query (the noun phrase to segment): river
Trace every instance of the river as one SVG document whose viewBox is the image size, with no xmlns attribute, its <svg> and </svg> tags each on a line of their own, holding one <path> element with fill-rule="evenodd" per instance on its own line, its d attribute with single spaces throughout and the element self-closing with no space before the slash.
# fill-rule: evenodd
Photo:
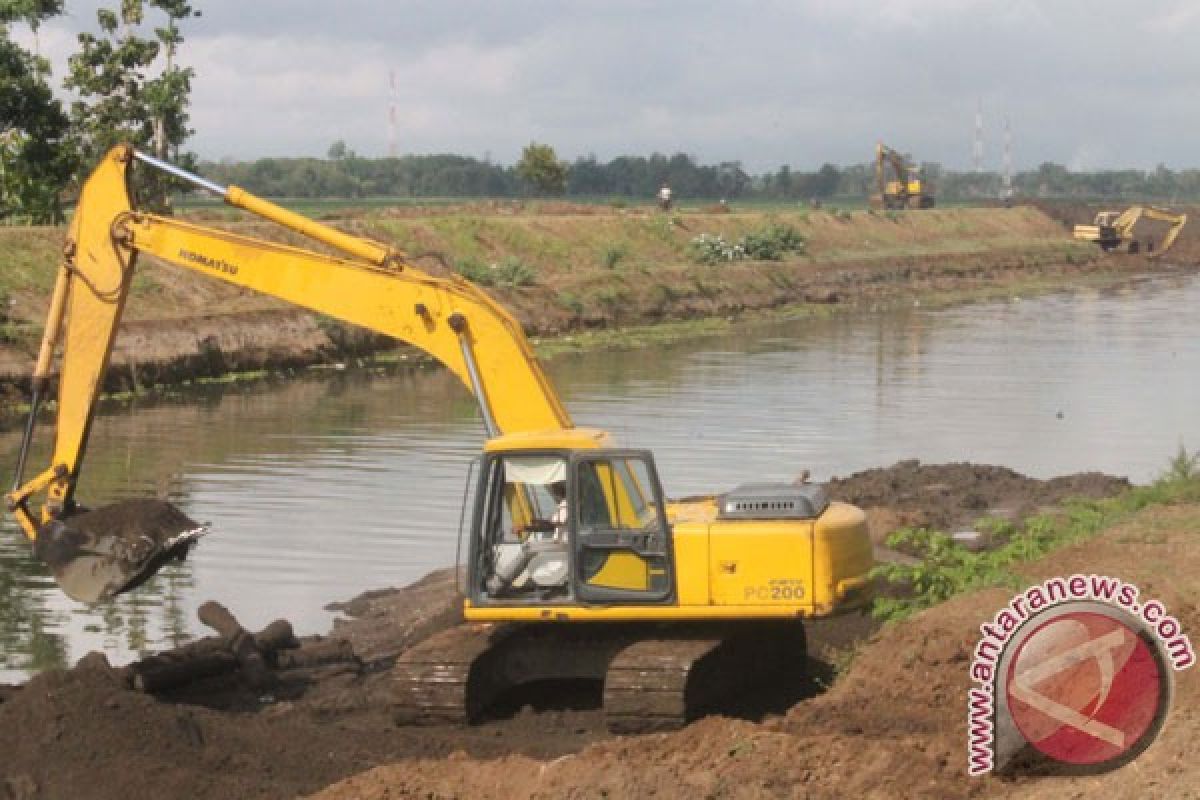
<svg viewBox="0 0 1200 800">
<path fill-rule="evenodd" d="M 562 356 L 547 365 L 576 423 L 610 429 L 622 445 L 653 449 L 669 496 L 724 490 L 747 480 L 790 480 L 805 468 L 818 480 L 908 458 L 1002 464 L 1039 478 L 1092 469 L 1149 482 L 1181 445 L 1200 446 L 1200 321 L 1200 277 L 1147 280 L 1118 289 L 1015 298 L 942 310 L 910 309 L 814 320 L 745 324 L 726 334 L 650 349 Z M 96 420 L 79 497 L 93 506 L 145 493 L 168 497 L 196 519 L 212 523 L 212 531 L 185 564 L 166 569 L 143 589 L 90 609 L 61 596 L 7 516 L 0 528 L 0 681 L 15 681 L 39 669 L 71 663 L 90 650 L 103 650 L 115 664 L 204 632 L 194 616 L 199 603 L 217 598 L 252 629 L 284 616 L 302 633 L 326 632 L 334 615 L 322 607 L 369 589 L 401 585 L 454 561 L 465 475 L 484 437 L 472 397 L 443 370 L 425 368 L 383 375 L 359 369 L 313 371 L 294 379 L 208 387 L 107 410 Z M 14 464 L 17 440 L 11 433 L 0 440 L 4 464 Z M 41 440 L 30 463 L 45 464 L 48 442 Z"/>
</svg>

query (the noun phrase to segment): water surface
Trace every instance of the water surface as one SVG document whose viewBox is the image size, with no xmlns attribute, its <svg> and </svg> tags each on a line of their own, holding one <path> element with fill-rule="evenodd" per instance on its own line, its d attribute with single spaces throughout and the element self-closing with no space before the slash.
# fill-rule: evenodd
<svg viewBox="0 0 1200 800">
<path fill-rule="evenodd" d="M 818 480 L 907 458 L 1003 464 L 1039 478 L 1092 469 L 1149 481 L 1182 443 L 1198 447 L 1200 427 L 1195 411 L 1200 394 L 1200 278 L 1156 279 L 1117 290 L 1076 292 L 933 311 L 915 308 L 881 314 L 744 326 L 728 334 L 647 350 L 569 355 L 553 361 L 548 368 L 576 422 L 613 430 L 621 444 L 654 450 L 668 495 L 721 491 L 748 480 L 790 480 L 804 468 Z M 144 493 L 165 496 L 214 529 L 186 564 L 165 571 L 145 589 L 90 610 L 58 594 L 8 517 L 0 525 L 0 680 L 15 680 L 32 670 L 70 663 L 89 650 L 102 649 L 116 663 L 204 632 L 194 618 L 199 603 L 217 598 L 253 629 L 285 616 L 303 633 L 325 632 L 333 617 L 322 606 L 372 588 L 402 585 L 454 560 L 464 478 L 484 436 L 471 396 L 447 373 L 431 368 L 389 376 L 329 370 L 284 382 L 214 388 L 107 412 L 97 419 L 79 497 L 94 505 Z M 15 462 L 16 438 L 0 438 L 4 464 Z M 47 442 L 40 442 L 31 464 L 45 464 Z"/>
</svg>

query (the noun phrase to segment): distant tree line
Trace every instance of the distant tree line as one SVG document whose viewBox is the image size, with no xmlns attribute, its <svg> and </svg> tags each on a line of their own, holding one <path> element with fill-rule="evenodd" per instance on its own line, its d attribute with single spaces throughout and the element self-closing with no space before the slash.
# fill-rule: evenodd
<svg viewBox="0 0 1200 800">
<path fill-rule="evenodd" d="M 686 154 L 617 157 L 605 162 L 591 155 L 560 163 L 549 146 L 530 143 L 517 165 L 500 165 L 489 160 L 451 154 L 372 158 L 359 157 L 341 141 L 330 147 L 327 158 L 266 158 L 243 162 L 201 163 L 202 172 L 219 182 L 236 184 L 260 195 L 297 198 L 438 197 L 484 197 L 507 198 L 553 195 L 580 198 L 649 201 L 665 183 L 681 201 L 753 200 L 809 202 L 862 201 L 876 189 L 874 163 L 840 166 L 827 163 L 810 172 L 786 166 L 764 174 L 749 174 L 738 161 L 706 165 Z M 1200 170 L 1118 170 L 1079 173 L 1047 162 L 1036 169 L 1012 175 L 1013 194 L 1019 197 L 1091 199 L 1146 199 L 1167 202 L 1200 200 Z M 981 201 L 1001 198 L 1005 192 L 999 172 L 959 172 L 946 170 L 934 162 L 922 166 L 940 201 Z"/>
<path fill-rule="evenodd" d="M 356 198 L 379 196 L 406 197 L 514 197 L 557 194 L 580 197 L 610 197 L 633 198 L 653 196 L 663 184 L 670 185 L 679 196 L 696 198 L 745 197 L 754 180 L 735 161 L 712 166 L 699 165 L 690 155 L 621 156 L 603 164 L 591 155 L 571 163 L 559 162 L 549 146 L 530 143 L 518 164 L 509 166 L 459 155 L 412 155 L 395 158 L 362 158 L 339 141 L 330 147 L 327 158 L 267 158 L 246 162 L 203 163 L 204 174 L 218 181 L 238 185 L 260 195 L 305 198 L 333 197 Z"/>
</svg>

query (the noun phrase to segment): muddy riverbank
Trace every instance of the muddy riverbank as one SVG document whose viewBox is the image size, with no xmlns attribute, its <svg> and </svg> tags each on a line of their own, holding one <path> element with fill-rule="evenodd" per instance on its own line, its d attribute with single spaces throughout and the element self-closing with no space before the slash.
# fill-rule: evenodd
<svg viewBox="0 0 1200 800">
<path fill-rule="evenodd" d="M 939 788 L 951 786 L 961 742 L 951 742 L 962 709 L 956 694 L 968 675 L 957 654 L 992 595 L 938 609 L 878 635 L 873 621 L 858 615 L 817 623 L 810 627 L 810 681 L 801 685 L 768 687 L 763 697 L 723 709 L 730 716 L 705 719 L 676 734 L 614 739 L 604 729 L 596 695 L 581 693 L 506 698 L 482 726 L 406 728 L 392 724 L 388 667 L 399 653 L 430 634 L 460 621 L 454 570 L 441 570 L 406 588 L 370 592 L 338 606 L 345 616 L 326 637 L 308 637 L 300 652 L 339 640 L 353 651 L 353 660 L 298 670 L 281 670 L 275 687 L 252 687 L 232 672 L 152 695 L 136 691 L 100 657 L 88 657 L 70 671 L 49 670 L 20 687 L 0 689 L 0 798 L 124 798 L 152 787 L 162 797 L 294 797 L 377 767 L 384 767 L 328 790 L 327 797 L 422 796 L 501 797 L 586 795 L 602 786 L 611 796 L 678 795 L 684 777 L 716 796 L 735 794 L 736 785 L 754 785 L 759 795 L 784 794 L 799 786 L 828 789 L 861 779 L 839 767 L 850 750 L 880 748 L 916 748 L 923 753 L 889 781 L 934 781 Z M 968 464 L 930 465 L 907 461 L 833 480 L 834 495 L 869 503 L 877 521 L 906 519 L 935 506 L 938 524 L 969 527 L 981 514 L 1020 519 L 1077 495 L 1106 496 L 1127 485 L 1119 479 L 1090 474 L 1037 481 L 998 467 Z M 798 747 L 803 759 L 779 772 L 787 747 Z M 835 747 L 822 756 L 818 741 L 833 735 Z M 835 664 L 844 668 L 856 651 L 851 669 L 834 682 Z M 850 707 L 870 710 L 869 719 L 847 714 Z M 898 664 L 894 653 L 910 651 L 910 661 Z M 705 752 L 708 765 L 700 770 L 694 757 Z"/>
</svg>

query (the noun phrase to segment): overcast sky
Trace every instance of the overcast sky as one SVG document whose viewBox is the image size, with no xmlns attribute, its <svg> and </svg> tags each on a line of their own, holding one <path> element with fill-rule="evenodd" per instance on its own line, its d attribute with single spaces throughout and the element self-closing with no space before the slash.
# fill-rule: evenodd
<svg viewBox="0 0 1200 800">
<path fill-rule="evenodd" d="M 204 15 L 185 24 L 181 62 L 194 67 L 191 147 L 204 158 L 321 155 L 339 138 L 362 156 L 386 155 L 389 144 L 390 74 L 394 73 L 399 153 L 453 152 L 512 163 L 530 140 L 550 143 L 562 157 L 687 152 L 706 163 L 739 159 L 750 171 L 867 162 L 878 139 L 922 159 L 961 169 L 971 166 L 976 109 L 984 110 L 984 167 L 1000 169 L 1004 118 L 1010 119 L 1017 169 L 1051 160 L 1078 169 L 1200 165 L 1195 143 L 1200 124 L 1200 1 L 1127 3 L 1104 0 L 777 0 L 708 2 L 609 0 L 336 0 L 192 0 Z M 54 64 L 58 84 L 79 30 L 95 30 L 95 0 L 66 0 L 68 15 L 44 24 L 37 46 Z"/>
</svg>

